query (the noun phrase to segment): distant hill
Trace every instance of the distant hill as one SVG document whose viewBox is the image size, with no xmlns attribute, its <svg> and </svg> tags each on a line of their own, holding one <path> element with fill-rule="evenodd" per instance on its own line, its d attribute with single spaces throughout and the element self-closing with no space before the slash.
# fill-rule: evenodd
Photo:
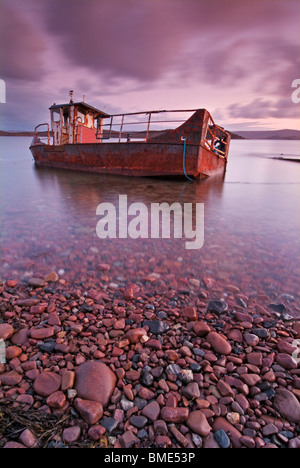
<svg viewBox="0 0 300 468">
<path fill-rule="evenodd" d="M 241 131 L 229 132 L 232 139 L 247 139 L 280 140 L 300 140 L 300 130 L 286 129 L 282 130 L 278 130 L 268 131 L 263 130 L 251 131 Z M 0 136 L 33 136 L 35 132 L 31 131 L 6 131 L 0 130 Z M 146 136 L 146 132 L 140 132 L 132 131 L 131 134 L 132 138 L 136 138 L 140 137 L 141 138 L 144 133 Z M 155 136 L 167 130 L 161 131 L 150 131 L 150 136 Z M 119 136 L 119 132 L 115 131 L 111 131 L 111 136 L 115 137 Z M 38 132 L 39 136 L 46 136 L 48 132 Z M 122 132 L 122 136 L 126 137 L 128 132 Z M 109 133 L 108 131 L 104 131 L 104 135 Z M 53 132 L 50 132 L 51 137 Z"/>
<path fill-rule="evenodd" d="M 231 132 L 227 130 L 231 137 L 231 139 L 245 139 L 245 137 L 240 134 L 239 134 L 236 132 Z"/>
<path fill-rule="evenodd" d="M 262 139 L 267 140 L 265 139 L 276 140 L 300 140 L 300 130 L 286 129 L 282 130 L 278 130 L 268 131 L 263 130 L 251 131 L 238 131 L 234 132 L 236 133 L 242 137 L 248 139 Z"/>
<path fill-rule="evenodd" d="M 34 136 L 35 132 L 33 131 L 6 131 L 0 130 L 0 136 Z M 47 136 L 47 132 L 45 131 L 41 132 L 38 132 L 38 135 L 41 136 Z"/>
<path fill-rule="evenodd" d="M 34 134 L 34 132 L 29 132 L 23 131 L 25 132 L 6 131 L 0 130 L 0 136 L 33 136 Z"/>
</svg>

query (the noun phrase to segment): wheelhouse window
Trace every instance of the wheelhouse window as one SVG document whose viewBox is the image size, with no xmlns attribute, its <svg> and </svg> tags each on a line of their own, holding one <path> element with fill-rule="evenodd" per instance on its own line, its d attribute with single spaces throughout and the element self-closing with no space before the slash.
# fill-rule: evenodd
<svg viewBox="0 0 300 468">
<path fill-rule="evenodd" d="M 66 128 L 69 124 L 69 111 L 68 109 L 64 109 L 63 115 L 64 119 L 64 125 Z"/>
<path fill-rule="evenodd" d="M 80 123 L 84 124 L 85 122 L 85 114 L 83 110 L 79 109 L 78 108 L 77 114 L 77 118 Z"/>
<path fill-rule="evenodd" d="M 60 111 L 59 109 L 57 110 L 54 109 L 52 112 L 52 121 L 55 122 L 60 122 Z"/>
</svg>

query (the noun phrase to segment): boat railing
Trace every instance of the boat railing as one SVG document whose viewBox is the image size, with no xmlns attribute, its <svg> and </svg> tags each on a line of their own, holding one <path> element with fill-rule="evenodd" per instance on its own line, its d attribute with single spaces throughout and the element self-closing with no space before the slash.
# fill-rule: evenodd
<svg viewBox="0 0 300 468">
<path fill-rule="evenodd" d="M 210 116 L 207 128 L 207 132 L 204 141 L 204 146 L 211 151 L 215 153 L 220 157 L 226 159 L 227 147 L 228 144 L 227 139 L 227 132 L 225 132 L 223 128 L 215 124 L 215 123 L 211 116 Z"/>
<path fill-rule="evenodd" d="M 139 112 L 110 115 L 110 122 L 102 125 L 103 127 L 103 133 L 101 137 L 102 140 L 118 139 L 119 143 L 123 138 L 127 138 L 127 141 L 130 141 L 131 137 L 137 140 L 139 139 L 147 142 L 152 134 L 149 132 L 162 132 L 167 130 L 165 129 L 152 129 L 155 124 L 160 126 L 163 124 L 184 123 L 187 118 L 177 119 L 168 118 L 168 119 L 153 120 L 153 116 L 160 114 L 179 113 L 191 113 L 197 111 L 198 109 L 187 109 L 182 110 L 157 110 L 145 112 Z M 137 125 L 143 125 L 145 126 L 143 130 L 133 130 L 132 128 Z M 139 116 L 137 117 L 145 116 L 145 119 L 141 120 L 135 120 L 133 116 Z M 126 121 L 126 117 L 130 117 L 129 121 Z M 128 126 L 132 127 L 125 131 L 125 127 L 129 128 Z"/>
<path fill-rule="evenodd" d="M 44 140 L 47 140 L 47 144 L 50 145 L 50 130 L 49 123 L 41 123 L 35 127 L 35 133 L 34 137 L 35 141 L 39 139 L 40 141 Z M 43 126 L 47 126 L 47 134 L 46 136 L 42 135 L 40 131 L 37 130 L 41 127 Z"/>
</svg>

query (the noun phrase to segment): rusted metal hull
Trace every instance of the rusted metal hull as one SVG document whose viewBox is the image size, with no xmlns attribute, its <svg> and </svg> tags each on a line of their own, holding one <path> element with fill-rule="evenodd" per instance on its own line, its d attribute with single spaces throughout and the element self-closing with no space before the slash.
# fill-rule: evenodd
<svg viewBox="0 0 300 468">
<path fill-rule="evenodd" d="M 132 176 L 184 176 L 183 160 L 184 152 L 184 142 L 175 144 L 144 142 L 130 142 L 128 143 L 90 143 L 68 144 L 57 146 L 41 144 L 35 144 L 30 147 L 35 161 L 37 165 L 108 174 Z M 201 145 L 187 143 L 185 153 L 185 170 L 187 175 L 197 179 L 217 174 L 222 174 L 225 169 L 226 161 L 217 155 Z"/>
<path fill-rule="evenodd" d="M 51 146 L 48 135 L 48 144 L 43 144 L 36 133 L 30 148 L 37 165 L 84 171 L 96 172 L 106 174 L 133 176 L 179 176 L 197 179 L 217 174 L 224 173 L 228 156 L 230 135 L 221 128 L 215 125 L 207 109 L 197 109 L 191 117 L 178 127 L 172 130 L 162 131 L 155 135 L 149 135 L 149 124 L 145 140 L 133 141 L 128 138 L 126 142 L 122 141 L 122 125 L 118 142 L 107 141 L 103 138 L 99 141 L 70 141 L 62 143 L 63 139 L 55 138 Z M 225 138 L 226 142 L 222 151 L 216 147 L 215 142 L 221 142 L 221 138 Z M 150 113 L 148 118 L 150 124 Z"/>
</svg>

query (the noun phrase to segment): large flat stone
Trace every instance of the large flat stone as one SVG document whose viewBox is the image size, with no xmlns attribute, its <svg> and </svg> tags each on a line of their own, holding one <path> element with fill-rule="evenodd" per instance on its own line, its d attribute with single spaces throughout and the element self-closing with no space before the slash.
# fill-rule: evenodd
<svg viewBox="0 0 300 468">
<path fill-rule="evenodd" d="M 80 365 L 75 372 L 76 376 L 75 381 L 75 389 L 77 390 L 79 398 L 87 400 L 94 401 L 101 403 L 103 407 L 107 406 L 115 389 L 117 378 L 116 376 L 108 366 L 98 361 L 89 361 Z"/>
</svg>

